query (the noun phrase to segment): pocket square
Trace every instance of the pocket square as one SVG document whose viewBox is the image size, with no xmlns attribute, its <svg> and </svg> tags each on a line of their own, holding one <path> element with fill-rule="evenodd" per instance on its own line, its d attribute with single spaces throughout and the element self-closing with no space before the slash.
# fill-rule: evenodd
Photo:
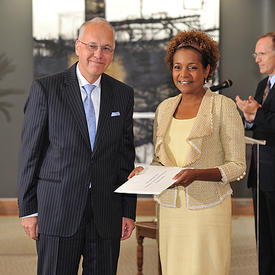
<svg viewBox="0 0 275 275">
<path fill-rule="evenodd" d="M 112 112 L 111 115 L 111 117 L 118 116 L 120 116 L 120 112 Z"/>
</svg>

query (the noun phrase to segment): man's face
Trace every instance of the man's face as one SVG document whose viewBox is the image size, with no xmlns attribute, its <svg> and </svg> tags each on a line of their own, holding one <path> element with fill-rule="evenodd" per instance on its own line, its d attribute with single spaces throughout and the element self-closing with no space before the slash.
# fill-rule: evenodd
<svg viewBox="0 0 275 275">
<path fill-rule="evenodd" d="M 85 78 L 91 83 L 95 82 L 98 78 L 107 68 L 110 64 L 112 60 L 113 56 L 114 44 L 114 38 L 112 29 L 107 25 L 102 23 L 94 22 L 90 22 L 85 28 L 79 40 L 76 41 L 75 46 L 75 50 L 76 54 L 79 58 L 79 67 L 80 71 Z M 103 46 L 104 47 L 112 50 L 109 53 L 105 50 L 103 50 Z M 84 44 L 90 43 L 95 46 L 94 49 L 88 45 Z"/>
<path fill-rule="evenodd" d="M 257 43 L 255 49 L 256 58 L 256 62 L 259 66 L 260 73 L 265 74 L 271 76 L 275 74 L 275 47 L 274 45 L 271 37 L 266 37 L 259 39 Z"/>
</svg>

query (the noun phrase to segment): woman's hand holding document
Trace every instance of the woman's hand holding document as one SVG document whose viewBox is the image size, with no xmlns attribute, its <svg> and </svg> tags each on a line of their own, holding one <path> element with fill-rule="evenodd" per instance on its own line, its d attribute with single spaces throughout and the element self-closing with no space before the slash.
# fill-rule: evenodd
<svg viewBox="0 0 275 275">
<path fill-rule="evenodd" d="M 143 170 L 140 166 L 135 169 L 132 172 L 129 176 L 129 180 L 114 191 L 120 193 L 125 193 L 148 194 L 159 194 L 163 191 L 171 186 L 177 180 L 172 178 L 183 169 L 180 167 L 155 166 L 148 166 Z"/>
</svg>

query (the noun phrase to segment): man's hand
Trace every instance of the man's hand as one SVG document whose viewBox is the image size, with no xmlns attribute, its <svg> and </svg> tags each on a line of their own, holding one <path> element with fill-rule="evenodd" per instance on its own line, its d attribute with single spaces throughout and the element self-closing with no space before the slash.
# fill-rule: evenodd
<svg viewBox="0 0 275 275">
<path fill-rule="evenodd" d="M 122 233 L 121 240 L 125 240 L 129 238 L 131 236 L 132 232 L 135 227 L 135 223 L 134 220 L 133 220 L 129 218 L 123 217 L 122 220 Z"/>
<path fill-rule="evenodd" d="M 238 96 L 236 96 L 236 103 L 238 107 L 243 113 L 246 120 L 246 121 L 250 122 L 254 120 L 257 110 L 262 106 L 251 96 L 249 96 L 248 100 L 243 100 Z"/>
<path fill-rule="evenodd" d="M 34 240 L 38 240 L 38 218 L 36 215 L 35 217 L 31 217 L 23 218 L 21 220 L 21 224 L 24 229 L 24 230 L 28 236 Z"/>
</svg>

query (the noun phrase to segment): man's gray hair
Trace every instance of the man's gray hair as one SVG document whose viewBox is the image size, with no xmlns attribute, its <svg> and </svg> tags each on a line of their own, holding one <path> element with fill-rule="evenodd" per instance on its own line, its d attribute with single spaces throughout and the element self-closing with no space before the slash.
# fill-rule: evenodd
<svg viewBox="0 0 275 275">
<path fill-rule="evenodd" d="M 92 19 L 83 23 L 80 27 L 78 37 L 79 41 L 80 40 L 82 35 L 84 31 L 86 26 L 91 23 L 98 23 L 105 24 L 110 27 L 113 32 L 114 40 L 115 38 L 115 31 L 113 27 L 105 18 L 100 17 L 96 17 Z"/>
<path fill-rule="evenodd" d="M 267 33 L 266 33 L 262 35 L 261 34 L 258 38 L 258 40 L 266 37 L 270 37 L 272 39 L 273 43 L 273 47 L 275 50 L 275 32 L 269 32 Z"/>
</svg>

